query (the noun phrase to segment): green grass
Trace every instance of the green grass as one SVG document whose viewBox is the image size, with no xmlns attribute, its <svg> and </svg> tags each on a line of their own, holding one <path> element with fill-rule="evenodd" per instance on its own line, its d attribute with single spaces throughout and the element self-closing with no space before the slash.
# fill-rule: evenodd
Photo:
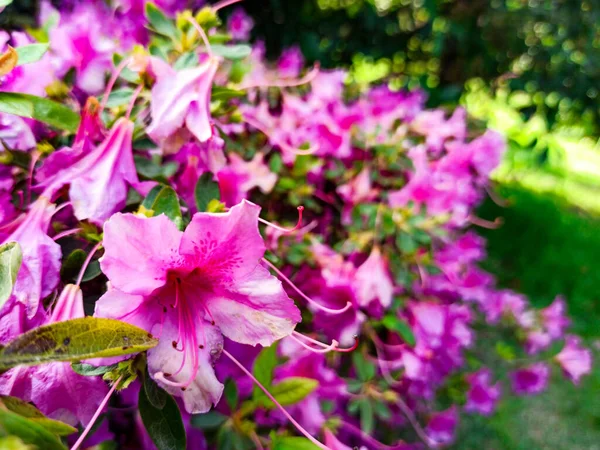
<svg viewBox="0 0 600 450">
<path fill-rule="evenodd" d="M 488 241 L 488 257 L 482 266 L 496 275 L 500 286 L 507 287 L 526 294 L 536 307 L 543 307 L 549 304 L 557 294 L 564 294 L 573 323 L 572 331 L 584 336 L 589 346 L 600 337 L 600 229 L 600 218 L 586 213 L 570 206 L 560 198 L 546 194 L 536 194 L 515 185 L 502 187 L 500 193 L 511 202 L 509 207 L 502 208 L 490 202 L 485 203 L 477 214 L 489 220 L 499 216 L 504 218 L 505 223 L 499 230 L 478 230 Z M 548 391 L 538 397 L 516 398 L 509 392 L 507 380 L 503 380 L 505 397 L 497 413 L 490 419 L 467 415 L 462 422 L 456 449 L 514 450 L 585 450 L 600 449 L 600 370 L 595 362 L 594 373 L 584 379 L 579 387 L 574 386 L 557 372 Z M 600 352 L 595 351 L 595 360 L 600 359 Z"/>
</svg>

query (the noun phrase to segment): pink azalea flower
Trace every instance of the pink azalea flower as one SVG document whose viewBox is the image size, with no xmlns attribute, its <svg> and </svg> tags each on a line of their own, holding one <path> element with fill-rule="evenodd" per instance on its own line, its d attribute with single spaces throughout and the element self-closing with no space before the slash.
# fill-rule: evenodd
<svg viewBox="0 0 600 450">
<path fill-rule="evenodd" d="M 374 247 L 371 253 L 367 259 L 356 271 L 357 298 L 360 306 L 365 307 L 369 306 L 373 302 L 377 302 L 384 310 L 391 306 L 393 297 L 394 285 L 389 273 L 388 266 L 386 261 L 378 247 Z"/>
<path fill-rule="evenodd" d="M 250 33 L 254 25 L 252 18 L 248 16 L 242 8 L 236 8 L 232 13 L 229 18 L 227 24 L 227 28 L 229 33 L 233 39 L 241 41 L 246 41 L 249 39 Z"/>
<path fill-rule="evenodd" d="M 304 58 L 299 46 L 293 46 L 283 51 L 278 61 L 277 68 L 280 76 L 284 78 L 293 78 L 299 75 L 304 65 Z"/>
<path fill-rule="evenodd" d="M 5 226 L 12 229 L 2 243 L 17 241 L 20 244 L 23 256 L 22 261 L 12 293 L 14 300 L 25 305 L 27 318 L 32 319 L 38 311 L 41 299 L 49 295 L 56 286 L 59 280 L 61 249 L 59 245 L 47 235 L 47 230 L 55 210 L 55 205 L 49 203 L 48 198 L 40 197 L 30 208 L 29 212 L 13 223 Z"/>
<path fill-rule="evenodd" d="M 177 142 L 184 141 L 183 136 L 194 136 L 201 142 L 205 142 L 213 136 L 210 119 L 210 98 L 213 80 L 220 63 L 219 57 L 210 56 L 204 58 L 199 66 L 177 71 L 152 58 L 152 64 L 156 74 L 156 81 L 152 89 L 151 117 L 152 121 L 147 130 L 149 136 L 168 151 L 178 150 L 181 145 Z"/>
<path fill-rule="evenodd" d="M 246 161 L 240 156 L 234 153 L 229 154 L 230 163 L 218 173 L 218 178 L 221 195 L 221 199 L 228 207 L 238 203 L 247 197 L 249 191 L 257 187 L 265 194 L 270 192 L 274 187 L 277 181 L 277 175 L 270 171 L 269 166 L 264 163 L 264 155 L 258 151 L 251 161 Z"/>
<path fill-rule="evenodd" d="M 53 173 L 49 170 L 42 171 L 42 175 L 46 176 L 38 186 L 44 188 L 44 195 L 53 196 L 62 186 L 70 184 L 69 195 L 73 205 L 75 216 L 80 220 L 88 219 L 96 223 L 101 224 L 117 211 L 125 206 L 129 186 L 139 187 L 139 181 L 133 159 L 132 146 L 133 122 L 125 118 L 119 118 L 104 140 L 96 147 L 87 152 L 79 151 L 76 147 L 63 149 L 56 152 L 49 159 L 48 164 L 52 167 L 57 166 L 57 160 L 63 163 L 62 169 Z"/>
<path fill-rule="evenodd" d="M 536 363 L 524 368 L 513 372 L 511 376 L 512 380 L 512 388 L 516 395 L 532 395 L 540 393 L 546 389 L 550 373 L 549 367 L 544 363 Z"/>
<path fill-rule="evenodd" d="M 335 435 L 328 429 L 324 429 L 325 441 L 325 445 L 331 450 L 352 450 L 352 447 L 347 446 L 337 439 Z M 367 450 L 365 446 L 361 446 L 359 450 Z M 354 449 L 358 449 L 355 446 Z"/>
<path fill-rule="evenodd" d="M 75 373 L 68 362 L 63 363 L 53 363 L 37 366 L 31 369 L 31 395 L 30 400 L 43 412 L 50 417 L 74 425 L 80 423 L 85 426 L 91 419 L 109 389 L 101 378 L 84 376 Z M 76 318 L 84 318 L 83 302 L 81 289 L 77 285 L 69 284 L 63 290 L 57 301 L 48 323 L 58 322 Z"/>
<path fill-rule="evenodd" d="M 451 444 L 454 440 L 459 419 L 458 410 L 455 405 L 446 410 L 433 414 L 427 425 L 426 431 L 429 437 L 434 443 L 441 444 Z"/>
<path fill-rule="evenodd" d="M 563 336 L 566 329 L 570 325 L 570 321 L 566 316 L 566 306 L 565 301 L 561 296 L 557 296 L 551 305 L 545 308 L 541 312 L 542 320 L 545 328 L 550 336 L 555 339 L 560 338 Z"/>
<path fill-rule="evenodd" d="M 581 346 L 581 338 L 574 336 L 567 336 L 565 346 L 555 358 L 562 368 L 566 376 L 576 384 L 580 381 L 581 377 L 591 372 L 592 362 L 592 356 L 590 350 L 586 349 Z"/>
<path fill-rule="evenodd" d="M 467 401 L 465 407 L 465 411 L 478 413 L 487 416 L 492 414 L 501 395 L 501 389 L 499 383 L 492 385 L 492 373 L 487 369 L 482 369 L 466 377 L 470 386 L 467 395 Z"/>
<path fill-rule="evenodd" d="M 258 262 L 266 250 L 258 229 L 259 207 L 244 200 L 226 213 L 196 213 L 184 233 L 179 231 L 165 215 L 149 218 L 126 214 L 115 214 L 104 226 L 105 253 L 100 266 L 111 282 L 110 290 L 96 303 L 96 315 L 126 321 L 143 328 L 159 337 L 159 345 L 148 352 L 148 364 L 151 375 L 168 391 L 183 398 L 186 410 L 191 413 L 205 412 L 219 400 L 224 386 L 216 379 L 212 364 L 219 356 L 223 343 L 223 335 L 239 343 L 266 346 L 291 333 L 296 323 L 300 321 L 300 313 L 277 280 Z"/>
</svg>

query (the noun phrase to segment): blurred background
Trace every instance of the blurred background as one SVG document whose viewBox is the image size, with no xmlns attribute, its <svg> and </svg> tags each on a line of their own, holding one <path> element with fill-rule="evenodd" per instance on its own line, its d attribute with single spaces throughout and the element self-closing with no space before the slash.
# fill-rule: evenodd
<svg viewBox="0 0 600 450">
<path fill-rule="evenodd" d="M 505 133 L 509 148 L 503 164 L 495 174 L 496 191 L 507 201 L 502 207 L 489 201 L 480 208 L 479 215 L 485 219 L 504 218 L 504 225 L 497 230 L 477 230 L 488 239 L 489 254 L 484 267 L 496 275 L 502 285 L 524 293 L 539 307 L 547 306 L 558 293 L 566 297 L 575 332 L 582 334 L 598 355 L 600 331 L 600 274 L 595 270 L 600 251 L 600 47 L 600 1 L 557 0 L 247 0 L 242 4 L 255 22 L 252 39 L 265 41 L 268 56 L 275 57 L 285 48 L 298 45 L 308 63 L 320 60 L 322 67 L 346 66 L 356 84 L 385 81 L 398 88 L 423 89 L 429 94 L 429 106 L 453 107 L 463 104 L 476 126 L 488 126 Z M 600 449 L 600 372 L 596 363 L 594 373 L 577 388 L 566 382 L 552 384 L 547 392 L 529 400 L 507 395 L 493 418 L 466 416 L 461 425 L 455 449 Z M 0 28 L 33 22 L 38 4 L 33 0 L 17 0 L 0 18 Z M 490 338 L 490 352 L 496 343 Z"/>
</svg>

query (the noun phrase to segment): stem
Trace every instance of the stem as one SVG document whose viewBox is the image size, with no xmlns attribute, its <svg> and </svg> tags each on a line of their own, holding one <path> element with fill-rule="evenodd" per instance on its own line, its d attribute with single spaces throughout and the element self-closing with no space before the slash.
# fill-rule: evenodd
<svg viewBox="0 0 600 450">
<path fill-rule="evenodd" d="M 188 20 L 192 25 L 198 32 L 206 47 L 208 53 L 210 57 L 214 57 L 210 43 L 207 36 L 205 32 L 202 28 L 196 21 L 193 17 L 189 17 Z"/>
<path fill-rule="evenodd" d="M 250 378 L 281 411 L 288 420 L 309 440 L 318 447 L 324 450 L 333 450 L 328 447 L 316 439 L 302 427 L 272 395 L 245 367 L 226 350 L 224 349 L 221 351 L 236 365 Z"/>
<path fill-rule="evenodd" d="M 302 218 L 304 207 L 302 206 L 297 206 L 298 216 L 298 220 L 296 225 L 292 228 L 285 228 L 273 223 L 259 217 L 258 221 L 275 229 L 282 232 L 287 233 L 291 233 L 301 228 L 302 224 Z"/>
<path fill-rule="evenodd" d="M 303 85 L 308 83 L 312 81 L 318 74 L 320 70 L 320 66 L 319 63 L 315 63 L 314 67 L 306 74 L 302 77 L 298 79 L 275 81 L 275 80 L 269 83 L 258 82 L 254 83 L 249 83 L 238 86 L 238 89 L 242 90 L 246 90 L 252 88 L 263 88 L 276 87 L 280 88 L 289 87 L 295 87 Z"/>
<path fill-rule="evenodd" d="M 106 106 L 108 99 L 113 87 L 121 72 L 126 66 L 129 62 L 130 58 L 124 58 L 118 65 L 112 75 L 106 87 L 98 113 L 99 118 L 100 117 Z"/>
<path fill-rule="evenodd" d="M 278 276 L 288 283 L 291 288 L 296 292 L 304 299 L 311 304 L 320 309 L 331 314 L 340 314 L 345 312 L 352 307 L 352 302 L 347 302 L 343 309 L 331 309 L 321 305 L 315 301 L 304 294 L 300 289 L 296 287 L 292 281 L 288 278 L 275 266 L 269 261 L 265 258 L 262 258 L 262 262 L 264 263 L 277 273 Z"/>
<path fill-rule="evenodd" d="M 71 235 L 76 234 L 81 231 L 81 228 L 76 228 L 68 230 L 59 233 L 54 236 L 52 240 L 56 241 L 64 237 Z"/>
<path fill-rule="evenodd" d="M 244 0 L 222 0 L 214 5 L 212 8 L 215 13 L 221 9 L 236 3 L 243 1 Z"/>
<path fill-rule="evenodd" d="M 91 260 L 95 253 L 99 248 L 101 246 L 102 242 L 98 242 L 93 248 L 88 255 L 80 271 L 77 279 L 76 284 L 78 286 L 81 284 L 84 274 Z"/>
<path fill-rule="evenodd" d="M 431 439 L 429 437 L 421 426 L 418 422 L 413 412 L 403 400 L 398 396 L 396 402 L 398 407 L 408 420 L 417 435 L 427 448 L 429 449 L 437 447 L 436 443 Z"/>
<path fill-rule="evenodd" d="M 490 229 L 497 229 L 503 224 L 503 220 L 501 217 L 497 217 L 494 221 L 489 221 L 476 216 L 472 214 L 470 214 L 467 220 L 474 225 L 479 226 L 483 228 Z"/>
<path fill-rule="evenodd" d="M 75 443 L 70 450 L 77 450 L 82 443 L 89 432 L 98 418 L 110 398 L 123 377 L 122 374 L 115 382 L 101 403 L 83 432 Z"/>
<path fill-rule="evenodd" d="M 136 100 L 143 88 L 143 85 L 139 85 L 134 92 L 131 100 L 126 114 L 126 118 L 129 119 L 134 106 Z"/>
</svg>

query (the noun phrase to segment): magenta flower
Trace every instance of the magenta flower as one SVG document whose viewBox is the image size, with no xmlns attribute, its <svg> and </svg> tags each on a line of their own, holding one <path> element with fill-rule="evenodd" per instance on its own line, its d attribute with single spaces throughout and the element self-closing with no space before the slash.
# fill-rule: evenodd
<svg viewBox="0 0 600 450">
<path fill-rule="evenodd" d="M 555 358 L 563 370 L 565 375 L 576 384 L 580 382 L 581 377 L 591 372 L 592 360 L 591 351 L 582 347 L 580 338 L 575 336 L 567 336 L 565 346 Z"/>
<path fill-rule="evenodd" d="M 570 321 L 566 316 L 566 306 L 565 301 L 561 296 L 557 296 L 551 305 L 545 308 L 541 312 L 542 320 L 548 334 L 554 339 L 560 338 L 563 336 L 566 329 L 570 325 Z"/>
<path fill-rule="evenodd" d="M 546 389 L 550 373 L 549 367 L 544 363 L 536 363 L 524 368 L 513 372 L 511 376 L 512 380 L 512 388 L 516 395 L 532 395 L 540 393 Z"/>
<path fill-rule="evenodd" d="M 487 369 L 483 369 L 467 376 L 467 380 L 470 386 L 467 395 L 467 401 L 465 405 L 465 411 L 470 412 L 475 412 L 485 416 L 488 416 L 492 414 L 501 395 L 501 388 L 499 383 L 492 385 L 492 373 Z"/>
<path fill-rule="evenodd" d="M 378 247 L 374 247 L 370 255 L 356 271 L 356 280 L 358 304 L 362 307 L 368 307 L 371 303 L 376 302 L 380 308 L 386 309 L 391 306 L 393 297 L 394 285 L 389 273 L 387 262 Z"/>
<path fill-rule="evenodd" d="M 53 167 L 58 166 L 57 161 L 63 162 L 62 169 L 53 173 L 49 170 L 42 171 L 42 176 L 48 176 L 39 183 L 39 187 L 44 188 L 44 195 L 53 196 L 62 186 L 70 184 L 69 195 L 72 202 L 75 215 L 79 220 L 87 219 L 96 223 L 101 224 L 117 211 L 125 206 L 129 186 L 138 187 L 139 181 L 133 159 L 132 146 L 132 137 L 134 125 L 129 119 L 119 118 L 104 140 L 96 147 L 88 152 L 67 148 L 58 151 L 51 156 L 46 163 Z"/>
<path fill-rule="evenodd" d="M 459 421 L 458 410 L 455 405 L 446 410 L 433 414 L 427 425 L 426 431 L 430 439 L 436 444 L 451 444 L 454 440 L 457 426 Z"/>
<path fill-rule="evenodd" d="M 274 187 L 277 181 L 277 175 L 270 171 L 269 166 L 264 163 L 264 155 L 258 151 L 251 161 L 246 161 L 240 156 L 234 153 L 229 154 L 230 163 L 218 173 L 218 178 L 221 195 L 221 200 L 228 206 L 234 205 L 247 198 L 249 191 L 257 187 L 265 194 L 270 192 Z"/>
<path fill-rule="evenodd" d="M 212 364 L 219 356 L 223 343 L 223 335 L 239 343 L 267 346 L 292 332 L 296 323 L 300 321 L 300 313 L 277 280 L 259 262 L 266 250 L 258 229 L 259 207 L 245 200 L 225 213 L 196 213 L 184 233 L 179 231 L 165 215 L 149 218 L 126 214 L 115 214 L 104 226 L 105 253 L 101 260 L 101 268 L 110 280 L 110 290 L 96 303 L 96 315 L 126 321 L 141 327 L 159 337 L 159 345 L 148 352 L 148 364 L 151 375 L 169 392 L 183 397 L 186 410 L 191 413 L 205 412 L 219 400 L 224 386 L 216 379 Z"/>
<path fill-rule="evenodd" d="M 304 65 L 304 57 L 299 47 L 293 46 L 283 51 L 277 63 L 277 67 L 279 75 L 284 78 L 293 78 L 299 75 Z"/>
<path fill-rule="evenodd" d="M 25 305 L 28 319 L 32 319 L 38 311 L 40 300 L 49 295 L 56 286 L 59 280 L 61 249 L 59 245 L 47 235 L 47 230 L 55 210 L 55 205 L 49 203 L 48 198 L 40 197 L 30 208 L 27 214 L 18 219 L 13 223 L 6 225 L 6 228 L 14 227 L 2 243 L 17 241 L 20 245 L 23 255 L 22 262 L 12 294 L 14 300 Z"/>
<path fill-rule="evenodd" d="M 229 33 L 234 40 L 246 41 L 249 39 L 250 33 L 254 25 L 252 18 L 246 14 L 242 8 L 236 8 L 232 13 L 229 18 L 227 24 L 227 28 Z"/>
<path fill-rule="evenodd" d="M 152 96 L 151 113 L 152 121 L 147 130 L 149 136 L 166 150 L 178 150 L 182 143 L 187 141 L 189 137 L 194 136 L 201 142 L 207 141 L 212 135 L 212 131 L 210 119 L 210 98 L 213 79 L 219 66 L 220 59 L 214 56 L 204 57 L 199 66 L 177 71 L 152 57 L 152 65 L 156 75 L 156 81 L 152 89 Z"/>
</svg>

